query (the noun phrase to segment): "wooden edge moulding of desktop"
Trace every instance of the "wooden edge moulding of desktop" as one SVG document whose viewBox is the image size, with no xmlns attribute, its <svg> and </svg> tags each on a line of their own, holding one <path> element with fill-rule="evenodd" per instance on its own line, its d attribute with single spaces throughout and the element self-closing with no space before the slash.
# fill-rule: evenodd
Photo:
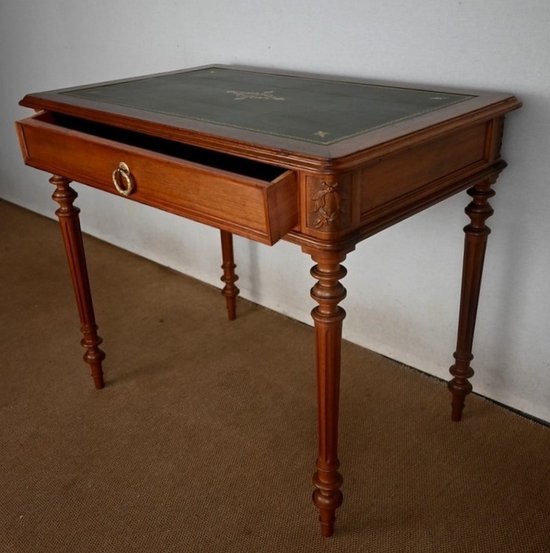
<svg viewBox="0 0 550 553">
<path fill-rule="evenodd" d="M 312 312 L 315 328 L 318 393 L 318 454 L 314 479 L 313 501 L 319 510 L 322 536 L 332 536 L 336 510 L 343 502 L 337 448 L 342 324 L 346 313 L 339 304 L 347 294 L 341 282 L 347 271 L 341 263 L 360 241 L 466 188 L 472 200 L 465 209 L 470 222 L 466 227 L 457 344 L 451 371 L 452 421 L 461 420 L 465 398 L 472 391 L 472 346 L 487 236 L 490 231 L 484 222 L 494 213 L 489 203 L 497 177 L 506 164 L 500 156 L 504 116 L 522 104 L 510 94 L 450 90 L 239 67 L 217 65 L 28 95 L 20 103 L 39 112 L 16 123 L 25 164 L 49 172 L 68 261 L 81 324 L 85 362 L 89 363 L 96 388 L 104 387 L 102 364 L 105 355 L 100 346 L 87 271 L 75 191 L 69 185 L 75 181 L 218 228 L 221 232 L 223 280 L 229 320 L 235 318 L 237 289 L 232 234 L 271 245 L 283 238 L 298 245 L 315 263 L 310 273 L 316 281 L 310 293 L 317 305 Z"/>
</svg>

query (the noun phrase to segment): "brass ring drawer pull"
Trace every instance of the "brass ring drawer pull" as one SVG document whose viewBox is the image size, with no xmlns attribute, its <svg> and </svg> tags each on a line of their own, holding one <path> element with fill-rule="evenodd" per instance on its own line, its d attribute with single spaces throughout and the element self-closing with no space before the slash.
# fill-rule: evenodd
<svg viewBox="0 0 550 553">
<path fill-rule="evenodd" d="M 113 171 L 112 176 L 112 180 L 114 185 L 116 189 L 121 195 L 128 196 L 132 193 L 134 188 L 134 184 L 132 176 L 129 168 L 126 163 L 120 162 L 118 167 Z"/>
</svg>

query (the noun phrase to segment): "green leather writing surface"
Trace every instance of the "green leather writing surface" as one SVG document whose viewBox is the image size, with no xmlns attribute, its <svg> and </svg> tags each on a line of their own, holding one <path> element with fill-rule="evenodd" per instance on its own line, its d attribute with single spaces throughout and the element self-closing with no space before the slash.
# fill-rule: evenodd
<svg viewBox="0 0 550 553">
<path fill-rule="evenodd" d="M 226 68 L 211 67 L 192 71 L 176 73 L 67 91 L 62 94 L 80 98 L 190 119 L 323 145 L 327 145 L 467 100 L 473 96 L 403 88 L 279 75 Z"/>
</svg>

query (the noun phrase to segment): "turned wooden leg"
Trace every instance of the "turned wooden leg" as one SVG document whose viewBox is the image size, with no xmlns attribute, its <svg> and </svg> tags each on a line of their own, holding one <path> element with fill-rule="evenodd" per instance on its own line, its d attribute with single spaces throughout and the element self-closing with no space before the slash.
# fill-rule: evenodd
<svg viewBox="0 0 550 553">
<path fill-rule="evenodd" d="M 321 532 L 327 538 L 333 534 L 336 509 L 341 505 L 343 498 L 341 490 L 342 478 L 338 471 L 339 465 L 337 454 L 340 374 L 342 323 L 346 312 L 337 304 L 346 297 L 346 290 L 339 281 L 346 275 L 346 270 L 340 263 L 346 256 L 338 252 L 320 252 L 311 254 L 316 264 L 310 272 L 318 281 L 311 290 L 312 297 L 319 305 L 311 311 L 315 323 L 318 394 L 318 414 L 319 450 L 313 482 L 315 489 L 313 493 L 313 501 L 320 513 Z"/>
<path fill-rule="evenodd" d="M 462 283 L 460 305 L 457 341 L 457 347 L 454 354 L 455 362 L 450 371 L 454 378 L 449 382 L 449 388 L 452 394 L 452 420 L 457 422 L 461 420 L 466 395 L 471 392 L 472 386 L 468 379 L 472 377 L 474 372 L 470 364 L 473 358 L 472 349 L 478 302 L 487 240 L 490 230 L 485 224 L 486 219 L 494 213 L 488 201 L 496 193 L 491 189 L 494 179 L 476 185 L 467 191 L 473 199 L 465 211 L 472 222 L 464 228 L 465 238 Z"/>
<path fill-rule="evenodd" d="M 222 255 L 223 263 L 221 267 L 223 270 L 223 276 L 220 278 L 225 285 L 221 292 L 225 296 L 228 315 L 228 320 L 234 320 L 236 317 L 236 299 L 239 293 L 239 289 L 235 284 L 239 277 L 235 274 L 235 267 L 233 251 L 233 242 L 231 233 L 223 230 L 220 230 L 221 235 Z"/>
<path fill-rule="evenodd" d="M 100 389 L 104 387 L 102 368 L 102 362 L 106 354 L 98 347 L 102 341 L 97 332 L 87 270 L 81 231 L 78 214 L 80 210 L 72 204 L 78 195 L 70 186 L 70 180 L 60 176 L 53 176 L 49 181 L 57 188 L 51 197 L 61 206 L 56 211 L 59 221 L 67 257 L 79 314 L 83 337 L 81 344 L 85 348 L 84 361 L 90 365 L 92 377 L 96 388 Z"/>
</svg>

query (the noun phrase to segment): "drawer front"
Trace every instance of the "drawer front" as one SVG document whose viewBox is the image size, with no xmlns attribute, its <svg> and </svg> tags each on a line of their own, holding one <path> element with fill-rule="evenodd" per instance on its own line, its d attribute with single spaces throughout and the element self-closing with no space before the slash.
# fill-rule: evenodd
<svg viewBox="0 0 550 553">
<path fill-rule="evenodd" d="M 267 181 L 197 163 L 57 125 L 46 113 L 16 123 L 26 164 L 119 195 L 113 181 L 113 175 L 122 161 L 129 169 L 129 176 L 117 174 L 119 183 L 124 186 L 131 180 L 133 189 L 128 198 L 268 244 L 273 244 L 298 223 L 296 174 L 290 171 L 280 170 L 274 179 Z"/>
</svg>

